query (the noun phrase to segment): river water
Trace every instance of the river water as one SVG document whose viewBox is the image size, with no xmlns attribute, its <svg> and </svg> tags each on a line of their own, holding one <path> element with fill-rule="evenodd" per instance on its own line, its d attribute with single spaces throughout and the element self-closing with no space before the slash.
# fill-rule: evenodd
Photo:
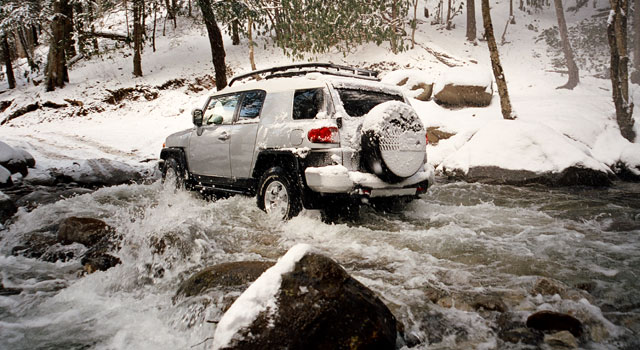
<svg viewBox="0 0 640 350">
<path fill-rule="evenodd" d="M 107 188 L 19 213 L 13 223 L 0 232 L 0 273 L 4 287 L 22 291 L 14 295 L 0 295 L 0 349 L 209 349 L 216 321 L 220 319 L 226 299 L 223 290 L 173 302 L 179 284 L 201 268 L 223 262 L 243 260 L 275 260 L 296 243 L 309 243 L 343 265 L 352 275 L 379 295 L 405 327 L 405 332 L 418 344 L 415 349 L 526 348 L 523 344 L 504 344 L 499 336 L 502 311 L 522 320 L 536 310 L 552 310 L 573 314 L 585 324 L 586 334 L 580 347 L 598 349 L 637 349 L 640 345 L 640 233 L 640 184 L 618 183 L 607 189 L 492 186 L 462 183 L 437 183 L 428 193 L 399 213 L 381 213 L 365 208 L 356 222 L 324 223 L 316 212 L 307 212 L 285 223 L 274 220 L 256 208 L 255 198 L 235 197 L 210 203 L 186 191 L 175 193 L 157 183 L 149 185 L 126 185 Z M 11 248 L 23 241 L 29 232 L 51 230 L 63 217 L 82 216 L 101 218 L 125 237 L 118 255 L 123 263 L 105 272 L 82 276 L 79 260 L 52 263 L 11 255 Z M 541 276 L 561 287 L 557 294 L 535 292 Z M 492 312 L 486 301 L 478 308 L 477 299 L 501 302 L 504 309 Z M 170 244 L 160 255 L 152 243 L 161 238 Z"/>
</svg>

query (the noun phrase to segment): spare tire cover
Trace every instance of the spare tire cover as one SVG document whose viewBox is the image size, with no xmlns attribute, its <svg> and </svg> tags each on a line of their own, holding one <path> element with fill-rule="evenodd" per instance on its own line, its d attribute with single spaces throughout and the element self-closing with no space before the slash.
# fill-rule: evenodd
<svg viewBox="0 0 640 350">
<path fill-rule="evenodd" d="M 385 181 L 391 183 L 399 182 L 413 175 L 423 167 L 426 153 L 426 139 L 423 125 L 413 108 L 407 104 L 397 101 L 389 101 L 374 107 L 364 118 L 361 131 L 362 161 L 366 169 Z"/>
</svg>

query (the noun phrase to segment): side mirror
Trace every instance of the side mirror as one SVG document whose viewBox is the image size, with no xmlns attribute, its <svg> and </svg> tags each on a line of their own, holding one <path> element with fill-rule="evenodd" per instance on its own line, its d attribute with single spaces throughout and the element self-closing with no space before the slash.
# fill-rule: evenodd
<svg viewBox="0 0 640 350">
<path fill-rule="evenodd" d="M 221 116 L 216 116 L 212 121 L 213 124 L 218 125 L 222 124 L 223 122 L 223 117 Z"/>
<path fill-rule="evenodd" d="M 192 111 L 192 121 L 194 125 L 198 127 L 202 126 L 203 122 L 203 111 L 200 109 L 197 108 Z"/>
</svg>

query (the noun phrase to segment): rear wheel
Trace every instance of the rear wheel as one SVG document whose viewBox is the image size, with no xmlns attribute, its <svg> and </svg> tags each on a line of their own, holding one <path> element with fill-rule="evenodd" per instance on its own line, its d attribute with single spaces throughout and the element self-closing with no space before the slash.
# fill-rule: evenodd
<svg viewBox="0 0 640 350">
<path fill-rule="evenodd" d="M 259 208 L 272 215 L 285 220 L 292 218 L 299 214 L 302 209 L 299 186 L 285 172 L 283 168 L 275 167 L 266 171 L 260 180 L 257 195 L 257 204 Z"/>
</svg>

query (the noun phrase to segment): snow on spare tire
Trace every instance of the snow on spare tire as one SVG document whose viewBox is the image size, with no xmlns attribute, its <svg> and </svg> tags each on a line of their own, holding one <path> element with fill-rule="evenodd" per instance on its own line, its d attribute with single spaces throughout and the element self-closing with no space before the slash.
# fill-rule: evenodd
<svg viewBox="0 0 640 350">
<path fill-rule="evenodd" d="M 396 101 L 390 101 L 378 105 L 365 115 L 361 131 L 362 159 L 366 168 L 388 183 L 396 183 L 415 174 L 423 167 L 426 149 L 425 131 L 422 123 L 412 107 L 402 102 Z"/>
</svg>

